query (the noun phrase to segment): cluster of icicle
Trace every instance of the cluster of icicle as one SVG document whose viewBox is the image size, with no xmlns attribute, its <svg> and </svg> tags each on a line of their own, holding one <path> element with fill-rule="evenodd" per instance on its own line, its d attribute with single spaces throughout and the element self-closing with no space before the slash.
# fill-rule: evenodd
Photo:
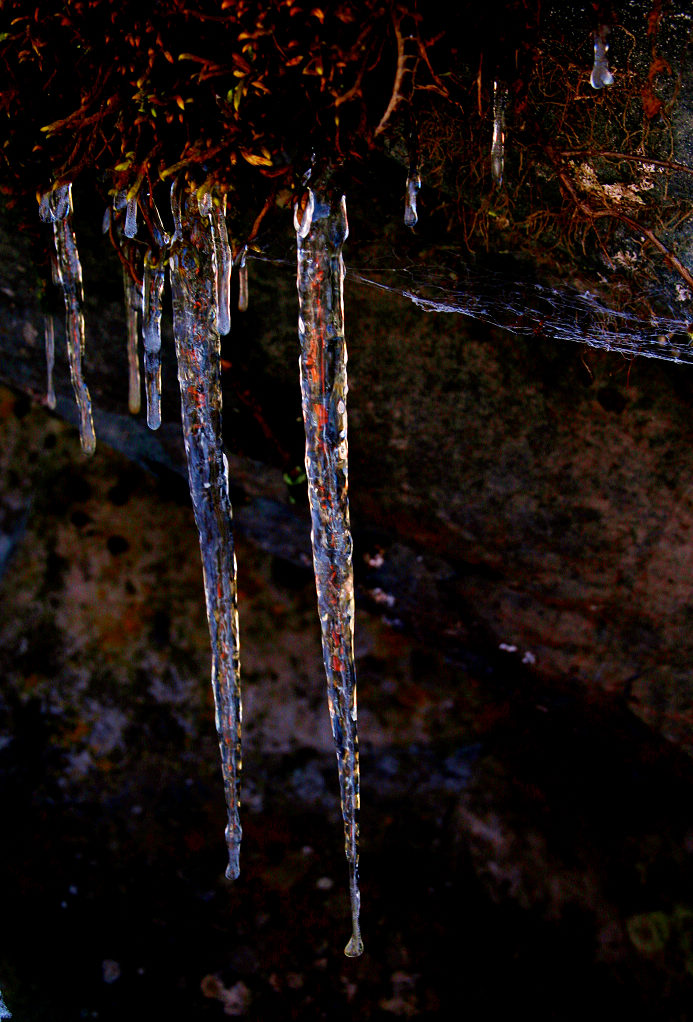
<svg viewBox="0 0 693 1022">
<path fill-rule="evenodd" d="M 161 423 L 161 326 L 163 290 L 168 267 L 172 296 L 174 333 L 191 498 L 200 541 L 212 655 L 212 681 L 227 811 L 228 878 L 237 878 L 240 868 L 241 686 L 236 570 L 227 461 L 223 450 L 220 335 L 230 332 L 230 285 L 233 260 L 226 229 L 225 200 L 206 189 L 193 192 L 181 178 L 171 187 L 172 236 L 167 233 L 151 196 L 143 196 L 153 243 L 144 256 L 142 289 L 125 273 L 130 411 L 137 413 L 140 402 L 138 319 L 140 315 L 148 425 L 155 430 Z M 354 587 L 347 490 L 346 352 L 344 330 L 342 245 L 348 234 L 345 200 L 316 188 L 309 191 L 302 213 L 296 220 L 298 257 L 299 337 L 301 352 L 301 384 L 306 435 L 306 464 L 312 522 L 312 541 L 330 715 L 337 756 L 351 899 L 352 935 L 345 950 L 348 956 L 359 956 L 363 949 L 359 926 L 358 839 L 359 778 L 354 653 Z M 81 445 L 87 455 L 96 448 L 90 397 L 82 372 L 85 339 L 82 272 L 73 228 L 71 184 L 63 184 L 41 197 L 40 217 L 53 226 L 55 246 L 54 280 L 61 288 L 65 299 L 67 346 L 73 387 L 79 411 Z M 104 227 L 115 232 L 125 250 L 137 231 L 137 200 L 122 194 L 107 213 Z M 54 338 L 52 319 L 46 318 L 46 351 L 49 369 L 49 404 L 55 405 L 52 381 Z M 246 251 L 239 252 L 239 309 L 248 307 Z"/>
<path fill-rule="evenodd" d="M 229 878 L 238 878 L 242 830 L 240 822 L 241 719 L 240 652 L 236 570 L 227 461 L 223 450 L 220 337 L 230 332 L 230 286 L 233 260 L 226 227 L 226 199 L 207 189 L 192 191 L 181 178 L 170 189 L 174 234 L 168 234 L 151 195 L 119 194 L 104 218 L 104 230 L 114 231 L 124 249 L 136 236 L 138 204 L 144 203 L 152 243 L 143 258 L 141 289 L 124 268 L 130 412 L 140 411 L 139 322 L 141 318 L 147 423 L 154 430 L 161 425 L 161 324 L 164 283 L 169 270 L 185 446 L 192 503 L 200 542 L 212 654 L 212 680 L 228 820 L 226 830 Z M 298 268 L 300 370 L 313 555 L 329 708 L 338 764 L 353 931 L 344 953 L 353 957 L 361 954 L 358 831 L 359 787 L 356 682 L 354 655 L 354 585 L 348 501 L 347 382 L 344 326 L 342 246 L 348 235 L 345 199 L 315 185 L 295 210 Z M 42 195 L 39 217 L 54 228 L 53 280 L 62 290 L 65 304 L 68 361 L 78 410 L 81 445 L 87 455 L 96 449 L 90 395 L 81 370 L 85 344 L 82 271 L 72 224 L 72 190 L 68 182 Z M 494 81 L 491 171 L 495 184 L 503 184 L 507 85 Z M 614 81 L 607 64 L 607 28 L 601 25 L 594 35 L 595 59 L 590 83 L 598 89 Z M 422 183 L 413 149 L 405 189 L 404 225 L 413 228 L 418 223 L 417 198 Z M 54 321 L 46 316 L 45 331 L 49 407 L 54 407 Z M 248 306 L 247 247 L 238 254 L 239 310 Z M 428 308 L 424 299 L 408 294 L 416 303 Z"/>
</svg>

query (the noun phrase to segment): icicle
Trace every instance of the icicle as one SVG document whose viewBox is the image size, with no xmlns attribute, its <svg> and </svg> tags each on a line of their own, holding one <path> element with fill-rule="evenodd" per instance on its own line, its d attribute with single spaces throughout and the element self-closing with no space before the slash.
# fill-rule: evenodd
<svg viewBox="0 0 693 1022">
<path fill-rule="evenodd" d="M 499 186 L 503 183 L 504 167 L 505 135 L 505 114 L 508 97 L 507 86 L 501 82 L 494 81 L 493 92 L 493 130 L 491 152 L 491 165 L 493 180 Z"/>
<path fill-rule="evenodd" d="M 239 263 L 239 284 L 238 307 L 239 311 L 244 312 L 248 310 L 248 271 L 246 262 L 247 254 L 247 246 L 244 246 L 241 252 Z"/>
<path fill-rule="evenodd" d="M 138 314 L 142 309 L 142 298 L 140 290 L 132 279 L 128 268 L 124 266 L 123 271 L 124 292 L 127 336 L 127 352 L 129 377 L 128 400 L 128 406 L 131 414 L 138 414 L 141 406 L 141 390 L 139 364 L 138 321 Z"/>
<path fill-rule="evenodd" d="M 421 186 L 421 178 L 417 171 L 407 177 L 405 199 L 404 224 L 408 227 L 412 228 L 418 223 L 417 200 L 418 192 Z"/>
<path fill-rule="evenodd" d="M 221 375 L 219 334 L 217 330 L 214 244 L 209 216 L 201 216 L 194 195 L 185 194 L 181 182 L 173 183 L 171 201 L 176 231 L 172 244 L 170 262 L 175 335 L 184 435 L 192 502 L 200 540 L 212 652 L 212 680 L 228 816 L 226 835 L 229 857 L 226 876 L 233 879 L 239 875 L 239 855 L 242 831 L 239 821 L 241 709 L 236 573 L 227 467 L 221 437 Z"/>
<path fill-rule="evenodd" d="M 157 260 L 151 249 L 145 254 L 143 276 L 143 310 L 142 327 L 144 354 L 145 385 L 147 408 L 147 422 L 150 429 L 158 429 L 161 424 L 161 327 L 162 301 L 165 278 L 165 262 L 160 254 Z"/>
<path fill-rule="evenodd" d="M 311 511 L 313 555 L 330 714 L 338 762 L 346 854 L 349 867 L 352 922 L 353 931 L 344 953 L 354 958 L 363 952 L 359 922 L 360 896 L 358 882 L 358 835 L 359 781 L 355 663 L 354 658 L 354 603 L 352 545 L 349 525 L 346 400 L 347 396 L 346 353 L 344 330 L 342 245 L 348 234 L 345 200 L 333 201 L 330 196 L 311 191 L 303 218 L 296 210 L 295 225 L 297 233 L 300 363 L 303 412 L 306 435 L 306 468 Z"/>
<path fill-rule="evenodd" d="M 56 399 L 53 376 L 55 347 L 54 344 L 54 323 L 52 315 L 44 315 L 44 329 L 46 360 L 47 382 L 47 395 L 46 400 L 47 406 L 51 409 L 55 409 L 56 405 Z"/>
<path fill-rule="evenodd" d="M 147 407 L 147 421 L 149 428 L 155 430 L 161 426 L 161 324 L 163 291 L 165 280 L 165 253 L 171 241 L 163 226 L 160 214 L 153 199 L 150 195 L 148 207 L 149 215 L 148 220 L 153 236 L 154 245 L 146 253 L 144 259 L 142 295 L 142 330 L 144 353 L 145 388 Z"/>
<path fill-rule="evenodd" d="M 123 232 L 127 238 L 132 239 L 136 237 L 138 228 L 137 215 L 138 200 L 136 195 L 127 199 L 126 204 L 126 214 Z"/>
<path fill-rule="evenodd" d="M 85 333 L 83 309 L 84 298 L 81 266 L 74 233 L 71 226 L 72 203 L 71 184 L 65 184 L 42 196 L 38 213 L 43 221 L 53 224 L 58 279 L 63 292 L 66 311 L 66 328 L 68 357 L 73 388 L 79 413 L 81 446 L 85 454 L 93 454 L 96 442 L 92 418 L 90 395 L 82 376 L 82 361 L 85 345 Z"/>
<path fill-rule="evenodd" d="M 590 78 L 590 84 L 596 91 L 613 83 L 614 77 L 608 66 L 608 57 L 609 45 L 608 41 L 609 27 L 603 24 L 598 26 L 593 35 L 594 45 L 594 63 Z"/>
<path fill-rule="evenodd" d="M 229 244 L 226 223 L 226 194 L 217 202 L 213 202 L 211 211 L 214 242 L 216 256 L 217 278 L 218 327 L 220 335 L 227 335 L 231 330 L 230 309 L 230 284 L 232 269 L 232 256 Z M 246 309 L 247 307 L 247 270 L 246 272 Z"/>
<path fill-rule="evenodd" d="M 12 1018 L 12 1014 L 7 1007 L 3 998 L 2 992 L 0 990 L 0 1020 L 8 1020 Z"/>
</svg>

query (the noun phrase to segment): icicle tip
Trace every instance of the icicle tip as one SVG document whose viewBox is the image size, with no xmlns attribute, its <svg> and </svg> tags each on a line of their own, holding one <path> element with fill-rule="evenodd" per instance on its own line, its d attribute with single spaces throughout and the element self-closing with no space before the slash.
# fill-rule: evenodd
<svg viewBox="0 0 693 1022">
<path fill-rule="evenodd" d="M 364 945 L 359 931 L 355 929 L 355 931 L 347 944 L 344 951 L 345 957 L 358 958 L 364 953 Z"/>
</svg>

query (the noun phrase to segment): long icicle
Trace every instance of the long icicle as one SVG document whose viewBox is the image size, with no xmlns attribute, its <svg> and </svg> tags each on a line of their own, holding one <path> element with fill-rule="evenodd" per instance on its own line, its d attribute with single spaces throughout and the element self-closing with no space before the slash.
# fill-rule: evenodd
<svg viewBox="0 0 693 1022">
<path fill-rule="evenodd" d="M 209 215 L 201 214 L 195 193 L 189 194 L 182 182 L 174 182 L 170 196 L 175 227 L 170 262 L 175 337 L 185 445 L 192 502 L 200 540 L 212 654 L 212 682 L 228 816 L 226 835 L 229 857 L 226 877 L 233 879 L 239 875 L 239 853 L 242 833 L 239 816 L 241 756 L 241 706 L 236 571 L 227 462 L 223 451 L 221 429 L 221 380 L 220 345 L 216 315 L 215 252 Z"/>
<path fill-rule="evenodd" d="M 363 951 L 359 920 L 358 845 L 359 774 L 357 724 L 356 681 L 354 654 L 354 594 L 352 552 L 348 505 L 347 386 L 343 296 L 344 267 L 341 248 L 348 234 L 345 199 L 310 190 L 302 215 L 296 212 L 299 311 L 300 369 L 303 413 L 306 436 L 306 468 L 311 512 L 313 556 L 329 708 L 338 764 L 346 854 L 349 867 L 352 933 L 344 953 L 357 958 Z"/>
<path fill-rule="evenodd" d="M 82 375 L 82 361 L 85 349 L 84 298 L 81 266 L 74 233 L 71 226 L 72 206 L 71 184 L 67 183 L 43 195 L 40 203 L 39 214 L 42 220 L 53 225 L 56 256 L 57 277 L 63 292 L 66 312 L 66 330 L 68 358 L 72 383 L 78 410 L 81 447 L 86 455 L 94 454 L 96 442 L 92 417 L 91 399 Z"/>
</svg>

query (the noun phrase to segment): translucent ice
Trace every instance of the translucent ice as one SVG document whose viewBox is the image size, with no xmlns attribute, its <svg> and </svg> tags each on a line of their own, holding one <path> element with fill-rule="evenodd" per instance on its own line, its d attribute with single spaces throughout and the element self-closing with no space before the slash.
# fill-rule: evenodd
<svg viewBox="0 0 693 1022">
<path fill-rule="evenodd" d="M 600 25 L 594 33 L 593 37 L 594 43 L 594 63 L 590 78 L 590 84 L 596 90 L 613 84 L 614 77 L 608 66 L 608 57 L 609 45 L 608 41 L 609 29 L 607 25 Z"/>
<path fill-rule="evenodd" d="M 354 655 L 354 585 L 348 501 L 347 387 L 343 292 L 344 267 L 341 248 L 348 234 L 345 198 L 311 190 L 302 213 L 297 209 L 295 222 L 297 232 L 300 364 L 303 415 L 306 435 L 306 468 L 312 525 L 313 557 L 330 715 L 338 763 L 346 855 L 349 868 L 352 923 L 352 936 L 344 952 L 354 958 L 363 952 L 359 921 L 360 897 L 358 882 L 358 836 L 359 780 L 356 687 Z"/>
<path fill-rule="evenodd" d="M 238 266 L 239 278 L 238 309 L 243 312 L 247 311 L 248 305 L 248 272 L 246 260 L 247 256 L 247 247 L 244 247 L 241 252 Z"/>
<path fill-rule="evenodd" d="M 144 368 L 148 426 L 152 429 L 158 429 L 161 423 L 161 325 L 163 290 L 165 282 L 165 264 L 161 252 L 156 256 L 151 249 L 145 254 L 143 268 L 142 313 L 142 330 L 144 353 Z"/>
<path fill-rule="evenodd" d="M 147 205 L 148 221 L 152 236 L 153 245 L 145 254 L 143 266 L 142 309 L 142 331 L 144 354 L 145 387 L 147 407 L 147 424 L 152 429 L 158 429 L 161 423 L 161 324 L 163 292 L 166 272 L 166 253 L 171 240 L 164 228 L 158 209 L 151 196 Z"/>
<path fill-rule="evenodd" d="M 176 348 L 184 435 L 192 503 L 200 540 L 212 656 L 212 681 L 228 817 L 226 836 L 229 858 L 226 876 L 233 879 L 239 875 L 239 856 L 242 831 L 239 816 L 241 753 L 241 704 L 236 572 L 227 463 L 223 450 L 221 430 L 221 374 L 219 334 L 217 328 L 214 242 L 209 215 L 201 215 L 195 193 L 188 193 L 182 182 L 174 182 L 170 198 L 176 231 L 171 244 L 170 267 Z"/>
<path fill-rule="evenodd" d="M 142 308 L 142 296 L 139 288 L 133 280 L 127 267 L 123 267 L 124 297 L 127 339 L 128 379 L 129 383 L 128 392 L 128 405 L 130 413 L 139 414 L 141 401 L 141 390 L 139 364 L 139 350 L 138 315 Z"/>
<path fill-rule="evenodd" d="M 93 454 L 96 442 L 92 418 L 90 395 L 82 375 L 82 362 L 85 346 L 85 331 L 83 310 L 84 300 L 81 266 L 74 233 L 71 224 L 72 205 L 71 184 L 67 183 L 45 194 L 40 201 L 39 214 L 42 220 L 53 225 L 56 259 L 57 278 L 63 292 L 66 314 L 67 349 L 72 383 L 78 410 L 81 446 L 85 454 Z"/>
<path fill-rule="evenodd" d="M 404 222 L 405 226 L 413 227 L 418 223 L 417 200 L 418 192 L 421 186 L 421 179 L 419 173 L 413 173 L 408 176 L 406 184 Z"/>
<path fill-rule="evenodd" d="M 12 1014 L 7 1007 L 3 998 L 2 992 L 0 990 L 0 1020 L 8 1020 L 12 1018 Z"/>
<path fill-rule="evenodd" d="M 54 340 L 54 323 L 52 315 L 44 315 L 44 333 L 46 360 L 47 382 L 47 393 L 46 400 L 47 406 L 51 409 L 55 409 L 56 405 L 56 399 L 53 376 L 55 351 Z"/>
<path fill-rule="evenodd" d="M 501 82 L 494 81 L 493 94 L 493 129 L 491 151 L 491 166 L 493 179 L 497 185 L 501 185 L 503 181 L 505 150 L 505 114 L 508 97 L 507 86 Z"/>
<path fill-rule="evenodd" d="M 137 209 L 138 203 L 137 196 L 127 198 L 126 207 L 126 216 L 123 231 L 127 238 L 132 239 L 136 237 L 138 228 L 137 215 Z"/>
<path fill-rule="evenodd" d="M 227 234 L 226 219 L 226 195 L 220 199 L 213 202 L 211 213 L 214 242 L 216 256 L 217 278 L 218 327 L 220 335 L 227 335 L 231 330 L 230 309 L 230 284 L 233 260 Z M 246 307 L 247 305 L 247 276 L 246 278 Z"/>
</svg>

